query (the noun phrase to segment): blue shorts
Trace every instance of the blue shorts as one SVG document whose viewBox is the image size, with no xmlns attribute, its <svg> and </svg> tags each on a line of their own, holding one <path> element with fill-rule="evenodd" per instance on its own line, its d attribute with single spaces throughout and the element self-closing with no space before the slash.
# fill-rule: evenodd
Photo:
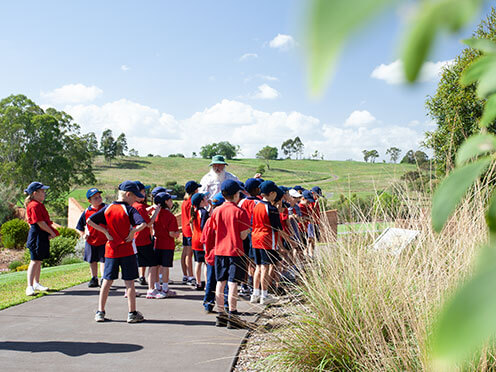
<svg viewBox="0 0 496 372">
<path fill-rule="evenodd" d="M 205 251 L 203 251 L 193 250 L 194 260 L 195 262 L 204 263 L 205 261 Z"/>
<path fill-rule="evenodd" d="M 281 260 L 279 255 L 277 251 L 270 249 L 263 249 L 255 248 L 253 249 L 255 256 L 255 260 L 254 260 L 256 265 L 266 265 L 275 264 Z"/>
<path fill-rule="evenodd" d="M 309 223 L 307 227 L 307 237 L 310 238 L 315 238 L 315 234 L 314 225 L 315 224 Z"/>
<path fill-rule="evenodd" d="M 155 253 L 158 266 L 169 267 L 173 267 L 173 264 L 174 250 L 164 249 L 155 249 Z"/>
<path fill-rule="evenodd" d="M 182 245 L 185 246 L 192 246 L 192 237 L 184 237 L 183 235 L 183 240 Z"/>
<path fill-rule="evenodd" d="M 40 261 L 44 259 L 48 259 L 50 255 L 49 252 L 50 249 L 49 234 L 41 229 L 37 224 L 33 224 L 29 230 L 28 237 L 26 245 L 30 252 L 30 257 L 32 261 Z"/>
<path fill-rule="evenodd" d="M 138 266 L 141 267 L 152 267 L 157 266 L 157 259 L 156 254 L 153 247 L 153 243 L 148 245 L 142 246 L 137 246 L 137 254 Z"/>
<path fill-rule="evenodd" d="M 118 279 L 119 268 L 120 266 L 122 272 L 121 277 L 124 280 L 133 280 L 139 278 L 138 272 L 138 268 L 137 264 L 136 255 L 132 255 L 124 257 L 116 258 L 110 258 L 106 257 L 105 260 L 103 279 L 109 280 L 113 280 Z"/>
<path fill-rule="evenodd" d="M 96 262 L 105 262 L 105 243 L 104 245 L 96 246 L 91 245 L 87 242 L 85 242 L 84 258 L 84 262 L 85 261 L 89 263 Z"/>
<path fill-rule="evenodd" d="M 215 275 L 217 281 L 228 281 L 234 283 L 243 281 L 245 276 L 245 270 L 243 261 L 243 257 L 219 256 L 215 256 Z"/>
</svg>

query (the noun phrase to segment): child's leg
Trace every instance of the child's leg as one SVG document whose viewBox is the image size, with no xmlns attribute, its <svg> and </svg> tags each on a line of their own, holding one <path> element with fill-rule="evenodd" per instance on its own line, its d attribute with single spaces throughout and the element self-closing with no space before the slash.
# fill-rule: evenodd
<svg viewBox="0 0 496 372">
<path fill-rule="evenodd" d="M 189 251 L 185 259 L 187 268 L 187 273 L 188 277 L 192 278 L 194 276 L 193 273 L 193 252 L 191 247 L 189 247 Z"/>
<path fill-rule="evenodd" d="M 260 280 L 261 288 L 263 293 L 267 293 L 268 287 L 268 280 L 270 265 L 264 264 L 265 265 L 257 265 L 257 270 L 259 266 L 260 266 Z"/>
<path fill-rule="evenodd" d="M 218 281 L 216 285 L 216 299 L 217 309 L 219 313 L 225 312 L 224 311 L 224 290 L 226 285 L 226 281 Z"/>
<path fill-rule="evenodd" d="M 183 276 L 190 276 L 193 274 L 189 275 L 191 270 L 188 270 L 191 264 L 190 257 L 191 252 L 192 254 L 192 247 L 190 246 L 184 246 L 183 244 L 183 248 L 181 256 L 181 266 L 183 274 Z M 188 259 L 189 256 L 189 261 Z"/>
<path fill-rule="evenodd" d="M 258 291 L 259 289 L 260 291 L 261 281 L 261 275 L 262 265 L 256 265 L 256 266 L 253 277 L 253 289 Z"/>
<path fill-rule="evenodd" d="M 35 282 L 37 267 L 37 262 L 38 262 L 42 263 L 39 261 L 35 261 L 31 260 L 27 271 L 27 283 L 29 287 L 33 286 Z"/>
<path fill-rule="evenodd" d="M 158 283 L 158 267 L 156 266 L 151 266 L 153 267 L 149 267 L 148 276 L 148 286 L 149 290 L 153 290 L 155 287 L 155 283 Z"/>
<path fill-rule="evenodd" d="M 164 285 L 169 283 L 169 268 L 167 267 L 163 267 L 163 279 Z"/>
<path fill-rule="evenodd" d="M 139 267 L 139 274 L 140 272 L 139 276 L 141 277 L 145 277 L 146 273 L 146 267 Z"/>
<path fill-rule="evenodd" d="M 204 302 L 203 302 L 205 309 L 209 309 L 209 310 L 213 309 L 216 293 L 216 287 L 215 266 L 206 264 L 206 285 L 205 289 Z"/>
<path fill-rule="evenodd" d="M 136 311 L 136 293 L 134 284 L 134 280 L 125 280 L 126 289 L 128 301 L 128 304 L 129 312 L 133 312 Z"/>
<path fill-rule="evenodd" d="M 34 284 L 38 283 L 38 284 L 40 283 L 40 279 L 41 271 L 42 261 L 35 261 L 35 270 Z"/>
<path fill-rule="evenodd" d="M 100 268 L 100 274 L 103 278 L 104 268 L 104 262 L 100 262 L 99 264 Z M 97 275 L 95 276 L 98 276 L 98 272 Z"/>
<path fill-rule="evenodd" d="M 90 265 L 90 270 L 92 278 L 94 277 L 98 277 L 98 262 L 91 262 Z"/>
<path fill-rule="evenodd" d="M 229 291 L 228 294 L 229 311 L 231 312 L 236 310 L 237 308 L 237 304 L 238 284 L 235 282 L 228 282 Z"/>
<path fill-rule="evenodd" d="M 108 280 L 104 279 L 100 290 L 98 310 L 101 311 L 105 311 L 105 307 L 109 292 L 111 286 L 113 282 L 113 280 Z"/>
<path fill-rule="evenodd" d="M 200 284 L 201 282 L 201 273 L 202 263 L 200 262 L 195 262 L 195 277 L 197 284 Z"/>
</svg>

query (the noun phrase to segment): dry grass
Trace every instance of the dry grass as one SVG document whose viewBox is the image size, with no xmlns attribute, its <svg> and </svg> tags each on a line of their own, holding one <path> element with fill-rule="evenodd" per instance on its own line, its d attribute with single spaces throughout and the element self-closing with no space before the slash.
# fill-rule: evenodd
<svg viewBox="0 0 496 372">
<path fill-rule="evenodd" d="M 287 322 L 287 326 L 274 333 L 274 343 L 269 346 L 272 355 L 262 363 L 267 369 L 285 371 L 311 371 L 318 370 L 341 371 L 422 371 L 428 369 L 428 361 L 426 341 L 430 326 L 441 303 L 471 270 L 480 244 L 486 240 L 487 233 L 484 218 L 487 189 L 482 188 L 464 202 L 441 234 L 434 233 L 431 228 L 429 207 L 420 207 L 417 199 L 409 199 L 405 196 L 404 204 L 409 216 L 407 220 L 397 221 L 398 226 L 419 230 L 420 234 L 416 241 L 398 256 L 372 251 L 368 247 L 378 234 L 351 234 L 340 237 L 336 243 L 329 243 L 319 247 L 319 257 L 309 266 L 294 291 L 295 297 L 291 303 L 292 313 Z M 494 348 L 481 354 L 480 359 L 463 370 L 495 370 Z M 377 220 L 384 220 L 384 216 L 377 215 Z"/>
</svg>

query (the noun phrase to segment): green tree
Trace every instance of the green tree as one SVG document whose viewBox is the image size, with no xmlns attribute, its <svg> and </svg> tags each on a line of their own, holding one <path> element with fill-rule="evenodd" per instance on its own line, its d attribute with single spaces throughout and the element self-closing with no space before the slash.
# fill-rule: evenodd
<svg viewBox="0 0 496 372">
<path fill-rule="evenodd" d="M 121 133 L 117 138 L 115 141 L 115 148 L 116 156 L 119 156 L 124 157 L 126 152 L 128 151 L 127 141 L 126 137 L 124 133 Z"/>
<path fill-rule="evenodd" d="M 96 135 L 93 131 L 83 135 L 82 137 L 86 142 L 88 150 L 92 155 L 93 156 L 99 155 L 98 142 Z"/>
<path fill-rule="evenodd" d="M 233 159 L 240 151 L 239 146 L 234 145 L 226 141 L 221 141 L 223 142 L 209 144 L 202 146 L 200 151 L 200 155 L 204 158 L 208 159 L 216 155 L 223 155 L 227 159 Z"/>
<path fill-rule="evenodd" d="M 386 150 L 386 155 L 389 155 L 392 163 L 396 163 L 401 153 L 401 149 L 400 149 L 396 147 L 391 147 Z"/>
<path fill-rule="evenodd" d="M 113 137 L 112 131 L 109 129 L 107 129 L 103 131 L 100 142 L 100 150 L 104 156 L 105 160 L 109 162 L 110 166 L 112 161 L 117 155 L 117 147 L 116 142 Z"/>
<path fill-rule="evenodd" d="M 362 150 L 362 152 L 364 159 L 365 162 L 368 162 L 369 158 L 369 151 L 367 150 Z"/>
<path fill-rule="evenodd" d="M 413 150 L 409 150 L 402 159 L 400 163 L 407 164 L 414 164 L 421 165 L 429 161 L 428 156 L 425 152 L 418 150 L 414 152 Z"/>
<path fill-rule="evenodd" d="M 369 154 L 369 158 L 373 164 L 374 162 L 375 164 L 375 160 L 379 157 L 379 154 L 377 150 L 370 150 L 368 156 Z"/>
<path fill-rule="evenodd" d="M 133 148 L 129 150 L 129 156 L 134 157 L 138 157 L 139 155 L 138 151 Z"/>
<path fill-rule="evenodd" d="M 281 146 L 281 149 L 286 156 L 287 158 L 291 158 L 292 155 L 295 151 L 294 147 L 294 143 L 293 139 L 289 139 L 285 141 L 284 141 Z"/>
<path fill-rule="evenodd" d="M 92 155 L 88 147 L 88 142 L 80 133 L 80 128 L 67 113 L 50 108 L 44 110 L 24 95 L 12 95 L 0 101 L 0 179 L 7 184 L 12 183 L 22 191 L 29 183 L 36 180 L 50 185 L 51 187 L 48 200 L 68 191 L 73 184 L 84 184 L 96 182 L 92 166 Z"/>
<path fill-rule="evenodd" d="M 293 145 L 295 154 L 300 158 L 303 156 L 304 146 L 304 145 L 299 136 L 297 136 L 293 141 Z"/>
<path fill-rule="evenodd" d="M 257 158 L 265 160 L 267 167 L 268 171 L 270 168 L 269 160 L 273 160 L 277 159 L 278 155 L 278 150 L 276 147 L 266 146 L 257 152 L 256 156 Z"/>
</svg>

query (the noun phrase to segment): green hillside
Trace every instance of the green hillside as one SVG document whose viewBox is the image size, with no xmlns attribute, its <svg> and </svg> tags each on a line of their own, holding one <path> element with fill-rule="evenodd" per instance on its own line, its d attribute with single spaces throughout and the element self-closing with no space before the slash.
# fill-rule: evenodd
<svg viewBox="0 0 496 372">
<path fill-rule="evenodd" d="M 305 187 L 319 185 L 325 194 L 334 193 L 333 200 L 341 193 L 348 193 L 369 194 L 385 188 L 390 184 L 401 177 L 407 171 L 416 169 L 416 165 L 377 163 L 378 164 L 350 161 L 300 160 L 275 160 L 270 162 L 271 169 L 264 174 L 264 179 L 270 179 L 281 185 L 292 186 L 299 184 Z M 146 184 L 155 184 L 162 185 L 169 181 L 176 181 L 181 185 L 193 179 L 199 182 L 202 177 L 209 169 L 209 160 L 204 159 L 148 157 L 133 158 L 129 157 L 116 161 L 110 166 L 104 161 L 102 157 L 98 157 L 94 163 L 96 176 L 98 180 L 97 187 L 112 193 L 116 186 L 125 179 L 139 180 Z M 265 163 L 258 159 L 237 159 L 229 161 L 227 170 L 237 176 L 243 181 L 255 174 L 257 167 Z M 81 202 L 85 202 L 85 192 L 90 185 L 83 185 L 70 194 Z"/>
</svg>

